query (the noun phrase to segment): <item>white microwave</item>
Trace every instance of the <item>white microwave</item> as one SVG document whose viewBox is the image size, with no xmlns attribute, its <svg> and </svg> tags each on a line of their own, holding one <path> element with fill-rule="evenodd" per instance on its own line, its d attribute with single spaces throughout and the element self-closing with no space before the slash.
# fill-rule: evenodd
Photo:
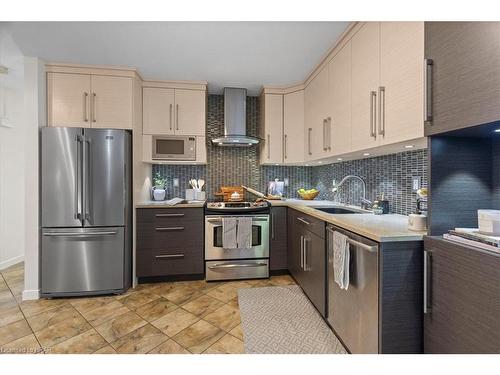
<svg viewBox="0 0 500 375">
<path fill-rule="evenodd" d="M 187 161 L 196 161 L 196 136 L 171 136 L 157 135 L 152 137 L 152 160 L 164 160 Z"/>
</svg>

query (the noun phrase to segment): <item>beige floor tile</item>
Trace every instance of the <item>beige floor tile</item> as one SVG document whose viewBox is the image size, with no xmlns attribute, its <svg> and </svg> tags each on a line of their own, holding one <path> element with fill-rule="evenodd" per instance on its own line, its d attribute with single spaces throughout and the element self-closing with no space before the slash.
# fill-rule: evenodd
<svg viewBox="0 0 500 375">
<path fill-rule="evenodd" d="M 165 292 L 162 292 L 162 296 L 167 299 L 178 305 L 181 305 L 195 299 L 204 293 L 199 289 L 183 282 L 179 283 L 175 283 L 174 287 Z"/>
<path fill-rule="evenodd" d="M 236 327 L 229 331 L 230 334 L 243 341 L 244 341 L 244 337 L 243 330 L 241 324 L 240 324 L 236 326 Z"/>
<path fill-rule="evenodd" d="M 244 345 L 242 341 L 229 334 L 227 334 L 219 340 L 208 348 L 204 353 L 207 354 L 244 354 Z"/>
<path fill-rule="evenodd" d="M 236 298 L 231 299 L 227 304 L 237 309 L 239 309 L 239 306 L 238 297 L 234 297 Z"/>
<path fill-rule="evenodd" d="M 139 283 L 138 288 L 142 286 L 143 285 L 148 285 L 147 290 L 151 292 L 152 293 L 162 296 L 162 295 L 167 293 L 173 289 L 176 285 L 179 285 L 183 283 L 166 282 L 162 282 L 164 283 L 146 284 L 140 284 Z"/>
<path fill-rule="evenodd" d="M 0 292 L 8 289 L 8 287 L 6 283 L 1 274 L 0 272 Z"/>
<path fill-rule="evenodd" d="M 150 324 L 148 324 L 130 333 L 111 344 L 117 353 L 146 353 L 170 338 Z"/>
<path fill-rule="evenodd" d="M 131 311 L 109 320 L 99 326 L 95 326 L 96 330 L 110 343 L 115 341 L 133 331 L 147 324 L 148 323 L 135 313 Z"/>
<path fill-rule="evenodd" d="M 194 314 L 199 317 L 203 317 L 208 314 L 214 311 L 223 306 L 224 303 L 208 295 L 203 295 L 187 303 L 182 306 L 184 309 Z"/>
<path fill-rule="evenodd" d="M 21 309 L 26 317 L 30 317 L 56 308 L 68 303 L 68 299 L 41 299 L 37 300 L 32 300 L 23 302 L 19 305 Z"/>
<path fill-rule="evenodd" d="M 66 304 L 59 307 L 41 313 L 27 318 L 29 324 L 31 328 L 35 333 L 43 329 L 54 325 L 61 322 L 71 319 L 79 318 L 81 315 L 71 304 Z"/>
<path fill-rule="evenodd" d="M 18 304 L 16 300 L 8 288 L 4 290 L 0 291 L 0 310 L 6 308 L 10 308 L 14 306 L 17 306 Z"/>
<path fill-rule="evenodd" d="M 69 300 L 69 303 L 74 307 L 81 313 L 85 313 L 97 308 L 102 307 L 116 300 L 115 299 L 114 296 L 101 296 L 99 297 L 88 297 L 73 299 Z"/>
<path fill-rule="evenodd" d="M 225 332 L 214 326 L 204 320 L 200 320 L 173 337 L 175 341 L 193 353 L 201 353 L 223 336 Z"/>
<path fill-rule="evenodd" d="M 50 349 L 60 343 L 89 330 L 91 327 L 89 323 L 81 316 L 67 319 L 55 324 L 42 329 L 34 334 L 44 349 Z"/>
<path fill-rule="evenodd" d="M 204 317 L 205 320 L 219 328 L 227 332 L 232 329 L 240 323 L 240 315 L 239 310 L 231 306 L 226 304 L 217 310 L 211 313 Z"/>
<path fill-rule="evenodd" d="M 260 287 L 264 287 L 273 286 L 273 284 L 271 284 L 271 280 L 269 279 L 262 279 L 258 280 L 250 286 L 253 288 Z"/>
<path fill-rule="evenodd" d="M 94 352 L 93 354 L 116 354 L 116 352 L 112 346 L 109 344 Z"/>
<path fill-rule="evenodd" d="M 184 282 L 185 284 L 186 285 L 195 289 L 197 289 L 203 292 L 206 292 L 217 287 L 221 285 L 221 282 L 208 282 L 204 280 L 196 280 L 192 281 L 188 281 Z"/>
<path fill-rule="evenodd" d="M 150 322 L 158 319 L 172 311 L 178 308 L 174 303 L 162 297 L 141 306 L 134 311 L 144 319 Z"/>
<path fill-rule="evenodd" d="M 116 300 L 95 309 L 93 309 L 87 312 L 81 312 L 87 321 L 95 327 L 96 326 L 100 325 L 109 320 L 130 311 L 128 308 L 118 301 Z"/>
<path fill-rule="evenodd" d="M 293 285 L 296 283 L 290 275 L 281 275 L 279 276 L 275 276 L 271 277 L 270 282 L 273 285 L 277 285 L 275 286 L 282 285 Z"/>
<path fill-rule="evenodd" d="M 25 319 L 0 327 L 0 346 L 1 346 L 10 342 L 26 336 L 33 333 L 32 332 L 26 320 Z"/>
<path fill-rule="evenodd" d="M 184 348 L 172 339 L 169 339 L 160 345 L 156 347 L 149 352 L 149 354 L 192 354 L 188 350 Z"/>
<path fill-rule="evenodd" d="M 94 352 L 107 345 L 107 343 L 102 337 L 96 330 L 92 328 L 80 334 L 58 344 L 53 346 L 49 351 L 45 351 L 50 354 L 89 354 Z"/>
<path fill-rule="evenodd" d="M 143 290 L 144 291 L 137 291 L 126 296 L 122 297 L 123 296 L 117 297 L 117 300 L 126 305 L 129 309 L 134 310 L 139 307 L 146 304 L 159 298 L 159 296 Z"/>
<path fill-rule="evenodd" d="M 224 284 L 214 289 L 209 291 L 207 294 L 221 301 L 226 303 L 237 296 L 237 290 L 240 288 L 246 288 L 251 287 L 250 284 L 243 282 L 229 282 L 231 283 Z"/>
<path fill-rule="evenodd" d="M 9 354 L 35 354 L 43 352 L 35 336 L 31 333 L 31 334 L 27 335 L 2 346 L 0 344 L 0 353 Z"/>
<path fill-rule="evenodd" d="M 181 308 L 179 308 L 165 315 L 161 318 L 152 322 L 153 325 L 164 333 L 171 337 L 175 335 L 179 332 L 188 327 L 199 320 L 199 318 L 187 311 Z"/>
<path fill-rule="evenodd" d="M 8 324 L 24 319 L 24 317 L 16 303 L 14 306 L 5 308 L 0 308 L 0 327 L 2 327 Z"/>
</svg>

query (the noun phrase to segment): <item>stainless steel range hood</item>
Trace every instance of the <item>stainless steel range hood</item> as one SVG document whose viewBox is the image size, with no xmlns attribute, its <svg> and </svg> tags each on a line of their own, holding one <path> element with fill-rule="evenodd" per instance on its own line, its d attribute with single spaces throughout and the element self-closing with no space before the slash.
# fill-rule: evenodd
<svg viewBox="0 0 500 375">
<path fill-rule="evenodd" d="M 255 145 L 259 143 L 259 138 L 247 135 L 246 130 L 246 89 L 240 88 L 224 88 L 224 136 L 218 138 L 212 139 L 213 143 L 220 146 L 232 146 L 247 147 Z"/>
</svg>

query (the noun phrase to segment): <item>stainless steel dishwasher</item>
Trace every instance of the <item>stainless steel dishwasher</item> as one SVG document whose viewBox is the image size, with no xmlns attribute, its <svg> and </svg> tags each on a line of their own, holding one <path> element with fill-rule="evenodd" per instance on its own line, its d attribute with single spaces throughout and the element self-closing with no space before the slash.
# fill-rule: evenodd
<svg viewBox="0 0 500 375">
<path fill-rule="evenodd" d="M 329 323 L 351 353 L 379 353 L 379 334 L 378 330 L 379 312 L 378 261 L 379 244 L 361 236 L 328 224 L 327 229 L 328 263 L 327 279 L 328 283 L 328 314 L 327 318 Z M 342 290 L 334 280 L 333 261 L 333 235 L 335 231 L 345 234 L 348 238 L 350 256 L 349 273 L 349 285 L 347 290 Z"/>
</svg>

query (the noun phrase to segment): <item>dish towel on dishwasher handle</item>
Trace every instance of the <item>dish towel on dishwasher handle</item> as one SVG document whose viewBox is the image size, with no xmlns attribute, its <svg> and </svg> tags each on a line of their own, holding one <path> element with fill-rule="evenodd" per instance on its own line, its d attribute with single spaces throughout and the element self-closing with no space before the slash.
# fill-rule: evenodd
<svg viewBox="0 0 500 375">
<path fill-rule="evenodd" d="M 238 221 L 237 240 L 238 248 L 247 249 L 252 248 L 252 217 L 245 216 L 247 217 L 238 217 Z"/>
<path fill-rule="evenodd" d="M 347 236 L 339 232 L 335 231 L 333 234 L 333 263 L 334 279 L 341 289 L 347 290 L 349 285 L 349 263 L 350 257 L 349 248 L 349 244 L 347 241 Z"/>
<path fill-rule="evenodd" d="M 237 239 L 237 229 L 238 219 L 234 217 L 222 217 L 222 244 L 223 248 L 228 249 L 234 249 L 238 248 Z"/>
</svg>

